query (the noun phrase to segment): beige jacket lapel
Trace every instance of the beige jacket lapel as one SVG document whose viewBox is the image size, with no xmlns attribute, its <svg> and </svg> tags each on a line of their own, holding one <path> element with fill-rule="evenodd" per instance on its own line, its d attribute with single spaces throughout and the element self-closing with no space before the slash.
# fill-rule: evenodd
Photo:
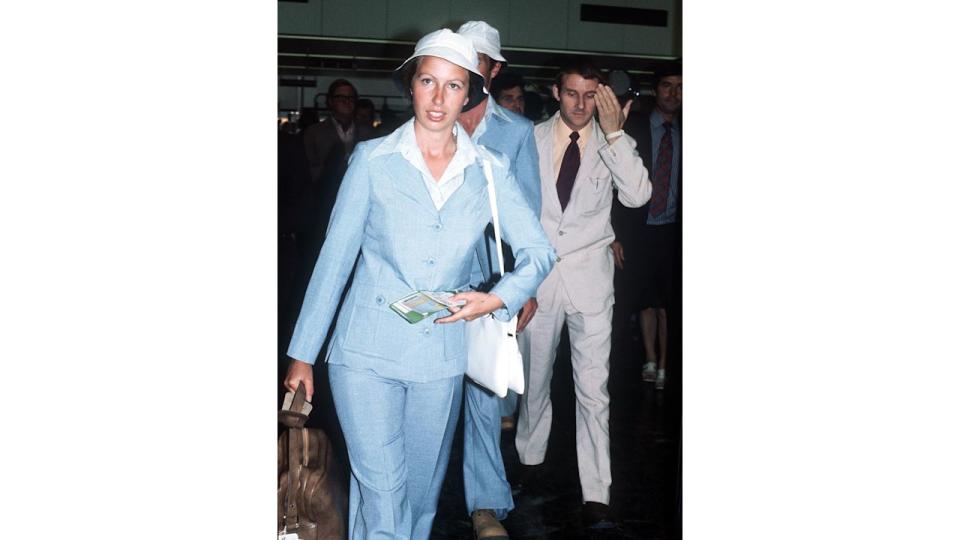
<svg viewBox="0 0 960 540">
<path fill-rule="evenodd" d="M 559 216 L 561 212 L 560 202 L 556 189 L 556 182 L 558 173 L 555 169 L 553 158 L 556 123 L 559 119 L 559 112 L 552 119 L 541 124 L 539 133 L 535 133 L 538 139 L 539 164 L 543 189 L 541 190 L 542 206 L 549 206 L 550 211 Z M 547 212 L 547 208 L 542 208 L 541 213 Z"/>
</svg>

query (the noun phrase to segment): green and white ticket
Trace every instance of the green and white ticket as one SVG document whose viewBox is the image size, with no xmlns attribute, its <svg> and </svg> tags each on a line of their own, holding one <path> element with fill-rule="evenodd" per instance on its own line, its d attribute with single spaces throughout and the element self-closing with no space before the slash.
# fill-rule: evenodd
<svg viewBox="0 0 960 540">
<path fill-rule="evenodd" d="M 390 308 L 397 313 L 411 324 L 415 324 L 440 311 L 446 310 L 450 307 L 463 305 L 464 301 L 453 301 L 449 299 L 456 292 L 434 291 L 416 291 L 390 304 Z"/>
</svg>

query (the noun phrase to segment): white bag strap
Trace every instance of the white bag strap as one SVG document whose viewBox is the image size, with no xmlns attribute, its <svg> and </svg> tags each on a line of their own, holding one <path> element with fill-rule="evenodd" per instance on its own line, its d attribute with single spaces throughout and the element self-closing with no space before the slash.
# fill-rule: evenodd
<svg viewBox="0 0 960 540">
<path fill-rule="evenodd" d="M 502 247 L 499 221 L 498 206 L 496 200 L 496 195 L 491 166 L 489 160 L 483 158 L 482 162 L 483 170 L 487 181 L 488 195 L 490 205 L 495 236 L 500 273 L 502 277 L 505 272 L 503 252 Z"/>
<path fill-rule="evenodd" d="M 491 211 L 497 249 L 498 260 L 501 278 L 504 275 L 505 271 L 500 229 L 498 207 L 496 200 L 496 193 L 494 185 L 492 170 L 489 160 L 485 159 L 482 162 L 483 170 L 487 181 L 488 195 Z M 508 334 L 511 338 L 516 339 L 516 330 L 518 322 L 518 316 L 515 314 L 508 323 Z"/>
</svg>

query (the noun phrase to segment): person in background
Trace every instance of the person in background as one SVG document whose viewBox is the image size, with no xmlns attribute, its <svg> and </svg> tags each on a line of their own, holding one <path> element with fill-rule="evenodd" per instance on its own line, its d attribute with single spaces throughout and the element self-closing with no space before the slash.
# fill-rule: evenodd
<svg viewBox="0 0 960 540">
<path fill-rule="evenodd" d="M 304 202 L 307 206 L 308 222 L 304 224 L 303 238 L 308 242 L 309 253 L 304 258 L 312 265 L 323 239 L 324 233 L 341 180 L 346 170 L 349 158 L 356 144 L 374 137 L 373 128 L 355 121 L 355 112 L 357 100 L 357 91 L 353 84 L 345 79 L 337 79 L 330 84 L 326 97 L 326 104 L 330 111 L 329 117 L 306 128 L 303 133 L 304 148 L 310 165 L 311 183 Z"/>
<path fill-rule="evenodd" d="M 490 87 L 490 91 L 493 98 L 500 106 L 521 116 L 524 116 L 524 81 L 521 75 L 512 73 L 500 73 L 498 77 L 493 80 Z"/>
<path fill-rule="evenodd" d="M 357 101 L 354 114 L 354 121 L 359 126 L 364 126 L 369 129 L 371 133 L 376 133 L 376 110 L 373 101 L 368 98 L 362 98 Z"/>
<path fill-rule="evenodd" d="M 611 88 L 604 84 L 600 71 L 586 59 L 574 59 L 557 76 L 552 95 L 560 103 L 557 114 L 534 128 L 539 155 L 542 198 L 541 223 L 557 253 L 556 266 L 536 292 L 540 310 L 520 337 L 521 349 L 529 358 L 530 370 L 527 393 L 521 403 L 515 444 L 524 469 L 520 485 L 535 483 L 534 466 L 544 463 L 552 424 L 551 383 L 554 363 L 563 325 L 568 325 L 576 403 L 576 439 L 578 468 L 583 500 L 582 519 L 588 528 L 609 528 L 614 526 L 609 509 L 611 477 L 609 433 L 609 394 L 607 389 L 614 295 L 614 261 L 609 246 L 615 236 L 610 221 L 611 203 L 616 196 L 625 206 L 638 207 L 649 200 L 652 186 L 633 139 L 622 132 L 632 101 L 621 107 Z"/>
<path fill-rule="evenodd" d="M 309 165 L 304 150 L 302 139 L 302 133 L 295 130 L 296 122 L 287 120 L 278 132 L 278 152 L 277 156 L 278 174 L 277 200 L 278 204 L 278 315 L 280 342 L 285 344 L 291 333 L 299 300 L 296 293 L 297 277 L 300 265 L 297 232 L 302 199 L 305 187 L 309 185 L 310 179 Z"/>
<path fill-rule="evenodd" d="M 446 28 L 420 38 L 412 55 L 394 73 L 398 86 L 412 97 L 414 117 L 387 136 L 358 144 L 334 206 L 327 237 L 317 261 L 287 353 L 291 359 L 283 385 L 292 390 L 303 384 L 309 399 L 313 397 L 313 366 L 330 329 L 334 328 L 327 351 L 328 373 L 334 404 L 347 446 L 351 473 L 348 529 L 351 539 L 382 538 L 428 540 L 448 462 L 461 403 L 465 366 L 465 322 L 491 313 L 501 321 L 515 316 L 553 266 L 555 254 L 501 154 L 474 144 L 457 121 L 461 109 L 486 98 L 476 52 L 469 40 Z M 484 167 L 490 163 L 503 232 L 516 253 L 516 266 L 488 292 L 472 291 L 455 294 L 451 299 L 465 303 L 445 316 L 439 314 L 412 325 L 390 306 L 414 291 L 467 290 L 491 212 Z M 338 303 L 356 264 L 352 283 L 339 311 Z"/>
<path fill-rule="evenodd" d="M 529 119 L 536 124 L 543 120 L 544 112 L 544 102 L 543 98 L 539 92 L 527 90 L 524 94 L 524 115 Z"/>
<path fill-rule="evenodd" d="M 304 143 L 313 176 L 317 179 L 331 164 L 332 158 L 338 162 L 334 165 L 343 165 L 344 171 L 346 162 L 357 142 L 371 138 L 372 132 L 369 127 L 355 122 L 355 111 L 358 98 L 357 91 L 353 84 L 345 79 L 337 79 L 330 84 L 326 96 L 326 105 L 330 112 L 327 119 L 307 128 L 304 133 Z"/>
<path fill-rule="evenodd" d="M 500 522 L 514 506 L 510 485 L 507 479 L 500 448 L 501 429 L 513 429 L 518 396 L 511 390 L 503 400 L 468 379 L 465 385 L 463 476 L 467 510 L 471 516 L 475 539 L 507 539 L 507 532 Z M 540 207 L 540 184 L 537 152 L 530 121 L 499 106 L 491 96 L 460 114 L 460 121 L 473 141 L 509 157 L 510 171 L 531 210 L 539 217 Z M 483 21 L 468 21 L 457 30 L 459 34 L 469 39 L 478 52 L 478 65 L 487 88 L 496 83 L 507 60 L 501 55 L 499 31 Z M 472 282 L 490 283 L 498 266 L 492 234 L 480 250 Z M 530 298 L 524 305 L 518 321 L 518 332 L 522 332 L 536 312 L 536 299 Z M 505 267 L 509 273 L 515 263 L 511 245 L 504 245 Z"/>
<path fill-rule="evenodd" d="M 643 381 L 654 383 L 657 390 L 665 388 L 668 330 L 668 309 L 673 298 L 673 285 L 679 240 L 680 192 L 682 178 L 681 157 L 681 131 L 682 77 L 679 65 L 658 72 L 655 81 L 655 106 L 649 114 L 639 115 L 625 126 L 625 130 L 636 138 L 638 150 L 646 163 L 651 164 L 653 192 L 649 203 L 636 209 L 617 204 L 613 207 L 613 224 L 618 238 L 611 245 L 617 267 L 630 278 L 623 279 L 625 289 L 618 319 L 625 320 L 636 307 L 640 310 L 640 325 L 646 362 L 642 372 Z"/>
</svg>

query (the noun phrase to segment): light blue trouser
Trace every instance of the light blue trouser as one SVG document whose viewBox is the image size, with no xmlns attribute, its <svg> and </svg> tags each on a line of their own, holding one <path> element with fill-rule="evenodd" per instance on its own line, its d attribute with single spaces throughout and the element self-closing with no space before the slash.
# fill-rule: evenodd
<svg viewBox="0 0 960 540">
<path fill-rule="evenodd" d="M 490 509 L 495 511 L 497 519 L 503 520 L 514 507 L 510 485 L 507 480 L 500 448 L 501 430 L 501 399 L 469 379 L 465 379 L 464 434 L 463 469 L 466 504 L 468 512 L 480 509 Z"/>
<path fill-rule="evenodd" d="M 348 531 L 351 540 L 380 538 L 428 540 L 448 463 L 462 395 L 462 375 L 423 384 L 380 377 L 371 371 L 330 364 L 329 369 L 330 384 L 337 413 L 346 442 L 350 460 L 351 476 Z"/>
<path fill-rule="evenodd" d="M 517 409 L 519 395 L 512 390 L 508 390 L 506 396 L 499 401 L 500 416 L 502 417 L 513 416 Z"/>
</svg>

